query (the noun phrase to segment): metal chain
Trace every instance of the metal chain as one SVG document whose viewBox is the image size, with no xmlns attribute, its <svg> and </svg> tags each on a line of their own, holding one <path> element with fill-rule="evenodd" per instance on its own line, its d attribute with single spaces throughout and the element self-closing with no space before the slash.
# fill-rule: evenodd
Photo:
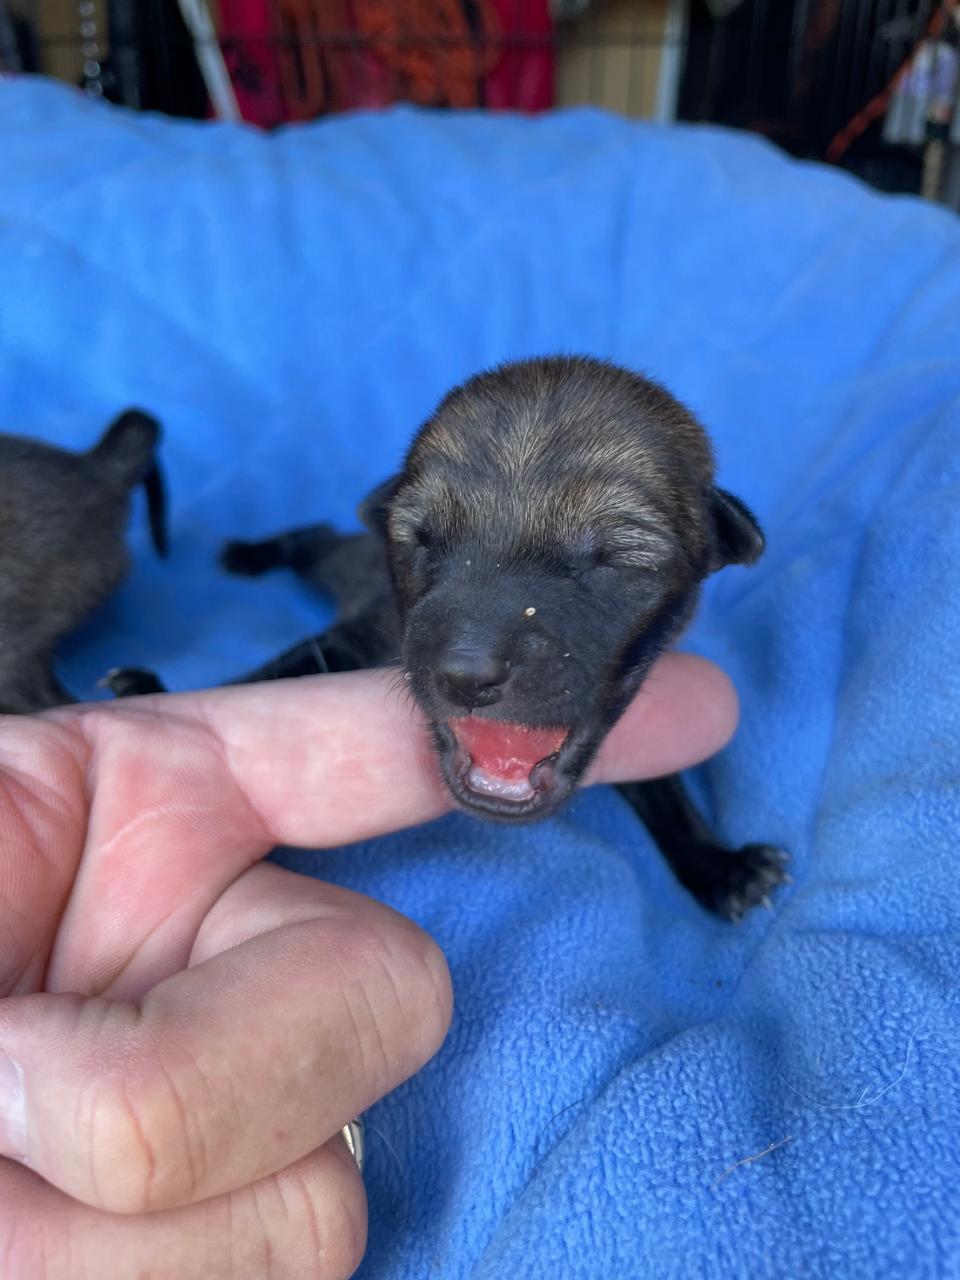
<svg viewBox="0 0 960 1280">
<path fill-rule="evenodd" d="M 94 97 L 102 97 L 104 93 L 102 57 L 99 41 L 95 0 L 78 0 L 77 9 L 79 22 L 80 48 L 83 59 L 83 87 L 88 94 Z"/>
</svg>

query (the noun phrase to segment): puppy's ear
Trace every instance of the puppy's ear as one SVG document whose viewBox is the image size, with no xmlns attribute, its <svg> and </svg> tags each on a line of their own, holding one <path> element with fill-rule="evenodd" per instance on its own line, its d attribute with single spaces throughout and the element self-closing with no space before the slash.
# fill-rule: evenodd
<svg viewBox="0 0 960 1280">
<path fill-rule="evenodd" d="M 369 530 L 385 536 L 387 519 L 390 505 L 398 490 L 402 481 L 402 475 L 398 473 L 383 482 L 374 489 L 363 499 L 358 508 L 358 518 Z"/>
<path fill-rule="evenodd" d="M 758 559 L 765 547 L 764 536 L 756 519 L 746 505 L 735 496 L 720 488 L 712 488 L 709 500 L 713 532 L 713 549 L 710 568 L 710 573 L 730 564 L 750 565 Z"/>
</svg>

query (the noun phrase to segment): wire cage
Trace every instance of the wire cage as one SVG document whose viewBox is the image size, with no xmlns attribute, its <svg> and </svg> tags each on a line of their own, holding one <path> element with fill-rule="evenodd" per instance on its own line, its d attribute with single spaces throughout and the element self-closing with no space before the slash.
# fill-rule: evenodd
<svg viewBox="0 0 960 1280">
<path fill-rule="evenodd" d="M 532 111 L 588 103 L 640 117 L 715 122 L 763 133 L 796 155 L 841 164 L 884 190 L 917 192 L 960 208 L 960 0 L 0 0 L 0 66 L 9 71 L 51 73 L 127 106 L 189 116 L 243 119 L 264 128 L 347 110 L 410 102 L 429 107 Z"/>
<path fill-rule="evenodd" d="M 678 111 L 682 118 L 707 120 L 762 132 L 796 155 L 844 165 L 875 185 L 890 191 L 918 192 L 960 208 L 960 175 L 956 153 L 960 140 L 960 4 L 955 0 L 753 0 L 743 3 L 701 0 L 694 5 Z"/>
</svg>

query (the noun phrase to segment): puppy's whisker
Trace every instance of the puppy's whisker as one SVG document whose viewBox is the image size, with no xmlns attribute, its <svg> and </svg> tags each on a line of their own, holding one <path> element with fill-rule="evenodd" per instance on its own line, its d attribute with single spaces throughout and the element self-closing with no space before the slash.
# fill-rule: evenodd
<svg viewBox="0 0 960 1280">
<path fill-rule="evenodd" d="M 387 683 L 388 694 L 394 701 L 396 705 L 419 710 L 410 685 L 410 673 L 401 668 L 391 675 Z"/>
</svg>

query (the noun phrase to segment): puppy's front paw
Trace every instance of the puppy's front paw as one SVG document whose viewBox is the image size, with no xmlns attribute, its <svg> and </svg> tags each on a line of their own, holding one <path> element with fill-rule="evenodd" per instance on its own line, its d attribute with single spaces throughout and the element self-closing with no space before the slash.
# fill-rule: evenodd
<svg viewBox="0 0 960 1280">
<path fill-rule="evenodd" d="M 221 566 L 229 573 L 244 576 L 259 576 L 279 564 L 274 539 L 260 542 L 250 542 L 235 540 L 224 544 L 219 557 Z"/>
<path fill-rule="evenodd" d="M 128 667 L 111 669 L 99 682 L 100 686 L 109 689 L 117 698 L 168 692 L 155 673 L 145 669 Z"/>
<path fill-rule="evenodd" d="M 699 865 L 698 884 L 687 885 L 701 903 L 711 912 L 734 922 L 738 921 L 752 908 L 759 905 L 772 909 L 772 892 L 780 885 L 790 880 L 786 870 L 787 854 L 772 845 L 751 843 L 734 852 L 717 846 Z"/>
</svg>

